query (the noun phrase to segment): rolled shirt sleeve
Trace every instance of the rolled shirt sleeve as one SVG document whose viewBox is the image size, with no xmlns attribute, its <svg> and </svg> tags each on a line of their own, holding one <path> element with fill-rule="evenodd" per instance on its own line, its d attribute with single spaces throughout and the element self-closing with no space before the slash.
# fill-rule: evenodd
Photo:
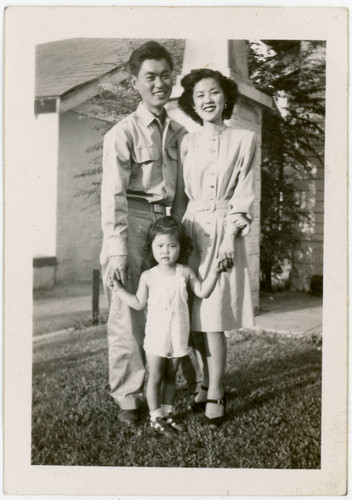
<svg viewBox="0 0 352 500">
<path fill-rule="evenodd" d="M 248 234 L 253 217 L 251 211 L 255 199 L 254 184 L 254 162 L 256 146 L 256 138 L 255 134 L 248 131 L 242 140 L 241 151 L 241 160 L 239 166 L 239 171 L 236 186 L 232 195 L 229 201 L 229 209 L 224 221 L 225 232 L 228 234 L 236 234 L 240 232 L 244 235 Z"/>
</svg>

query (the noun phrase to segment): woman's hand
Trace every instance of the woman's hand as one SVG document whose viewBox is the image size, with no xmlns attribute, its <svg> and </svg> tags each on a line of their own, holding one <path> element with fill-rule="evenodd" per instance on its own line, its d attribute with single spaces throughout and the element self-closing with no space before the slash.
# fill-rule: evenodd
<svg viewBox="0 0 352 500">
<path fill-rule="evenodd" d="M 230 269 L 233 265 L 235 254 L 235 238 L 233 235 L 225 234 L 222 241 L 220 245 L 218 256 L 220 262 L 223 262 L 223 270 Z"/>
</svg>

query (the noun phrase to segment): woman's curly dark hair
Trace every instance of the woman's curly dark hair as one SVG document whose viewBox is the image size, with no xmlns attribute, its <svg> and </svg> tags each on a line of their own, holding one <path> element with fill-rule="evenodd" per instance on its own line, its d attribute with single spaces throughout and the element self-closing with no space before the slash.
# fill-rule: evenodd
<svg viewBox="0 0 352 500">
<path fill-rule="evenodd" d="M 203 122 L 194 109 L 193 93 L 195 85 L 200 81 L 207 78 L 212 78 L 216 80 L 220 86 L 224 94 L 226 106 L 223 111 L 222 116 L 223 119 L 227 119 L 231 118 L 235 103 L 236 103 L 238 95 L 238 87 L 234 81 L 224 76 L 218 71 L 202 68 L 204 69 L 199 69 L 193 70 L 187 75 L 182 78 L 181 83 L 184 90 L 178 101 L 179 107 L 189 116 L 195 121 L 202 124 Z"/>
<path fill-rule="evenodd" d="M 177 262 L 180 263 L 186 264 L 189 256 L 193 249 L 192 241 L 181 224 L 172 216 L 164 216 L 155 221 L 148 231 L 146 244 L 145 247 L 145 257 L 143 265 L 143 269 L 148 269 L 155 266 L 157 263 L 154 258 L 152 251 L 152 244 L 157 234 L 164 234 L 176 236 L 177 239 L 180 245 L 180 253 Z"/>
</svg>

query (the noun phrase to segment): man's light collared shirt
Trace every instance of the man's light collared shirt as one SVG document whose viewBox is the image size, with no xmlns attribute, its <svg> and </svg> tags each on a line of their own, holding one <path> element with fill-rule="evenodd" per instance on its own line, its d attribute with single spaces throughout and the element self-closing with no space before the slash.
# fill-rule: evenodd
<svg viewBox="0 0 352 500">
<path fill-rule="evenodd" d="M 182 126 L 173 120 L 165 113 L 165 120 L 163 125 L 141 102 L 137 110 L 115 125 L 104 137 L 103 158 L 103 171 L 101 193 L 102 227 L 104 235 L 104 245 L 107 256 L 128 255 L 127 246 L 128 208 L 127 198 L 136 198 L 171 206 L 175 195 L 177 176 L 180 140 L 186 132 Z"/>
</svg>

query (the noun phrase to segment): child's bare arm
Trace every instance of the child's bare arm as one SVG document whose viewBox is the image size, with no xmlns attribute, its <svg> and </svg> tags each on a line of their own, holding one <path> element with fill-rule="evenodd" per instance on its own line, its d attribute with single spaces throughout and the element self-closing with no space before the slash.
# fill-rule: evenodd
<svg viewBox="0 0 352 500">
<path fill-rule="evenodd" d="M 197 277 L 193 270 L 189 268 L 189 283 L 191 290 L 197 297 L 202 298 L 208 298 L 214 289 L 218 278 L 218 273 L 222 272 L 222 268 L 223 267 L 219 266 L 220 259 L 215 260 L 215 264 L 210 271 L 206 279 L 202 281 Z"/>
<path fill-rule="evenodd" d="M 113 293 L 116 293 L 122 301 L 123 301 L 131 308 L 137 310 L 142 310 L 145 306 L 147 301 L 148 291 L 146 273 L 143 273 L 140 278 L 140 279 L 137 291 L 135 295 L 127 291 L 123 286 L 120 281 L 116 280 L 116 278 L 113 279 Z"/>
</svg>

